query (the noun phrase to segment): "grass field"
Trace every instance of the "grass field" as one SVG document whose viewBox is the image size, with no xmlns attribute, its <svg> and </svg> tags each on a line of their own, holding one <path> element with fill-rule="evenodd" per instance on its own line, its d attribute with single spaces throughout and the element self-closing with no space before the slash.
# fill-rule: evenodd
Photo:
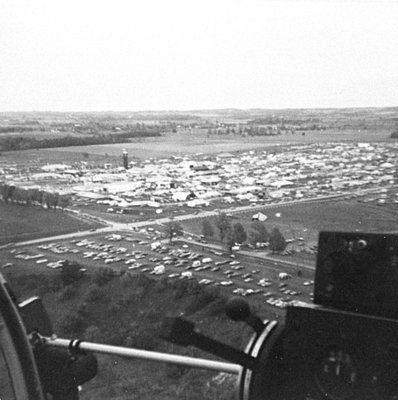
<svg viewBox="0 0 398 400">
<path fill-rule="evenodd" d="M 120 155 L 122 151 L 120 149 L 120 154 L 112 156 L 106 156 L 98 154 L 89 153 L 88 158 L 87 157 L 87 151 L 80 149 L 79 151 L 75 148 L 70 148 L 76 151 L 70 151 L 55 149 L 33 149 L 20 151 L 4 152 L 0 154 L 0 164 L 7 165 L 31 163 L 35 164 L 56 163 L 62 163 L 60 162 L 70 163 L 84 161 L 101 164 L 108 162 L 114 163 L 115 162 L 120 161 Z M 87 146 L 86 150 L 90 147 Z"/>
<path fill-rule="evenodd" d="M 73 161 L 82 160 L 82 153 L 89 153 L 89 160 L 95 160 L 112 161 L 112 159 L 119 158 L 124 148 L 128 151 L 130 159 L 139 158 L 162 158 L 176 156 L 192 155 L 196 153 L 213 154 L 224 152 L 231 152 L 270 147 L 274 146 L 316 142 L 369 141 L 388 141 L 390 132 L 384 130 L 359 132 L 354 130 L 337 131 L 308 132 L 305 136 L 286 134 L 278 136 L 258 137 L 222 136 L 213 136 L 207 137 L 207 131 L 198 129 L 191 132 L 185 130 L 175 134 L 167 134 L 161 137 L 153 138 L 141 138 L 134 142 L 115 144 L 84 146 L 77 146 L 3 153 L 1 158 L 16 161 L 22 157 L 28 158 L 33 155 L 47 161 Z"/>
<path fill-rule="evenodd" d="M 334 131 L 310 132 L 303 136 L 298 134 L 294 135 L 286 135 L 263 137 L 247 137 L 231 136 L 225 137 L 215 136 L 207 137 L 207 132 L 204 130 L 194 130 L 191 132 L 188 131 L 175 134 L 169 134 L 159 138 L 149 138 L 143 139 L 139 142 L 122 144 L 83 146 L 76 148 L 62 148 L 62 151 L 78 151 L 82 152 L 86 151 L 92 154 L 98 154 L 119 156 L 124 147 L 132 158 L 147 158 L 151 157 L 156 158 L 188 155 L 197 153 L 212 154 L 223 152 L 232 152 L 264 147 L 302 143 L 322 142 L 361 141 L 373 141 L 386 140 L 389 133 L 385 131 L 369 132 L 365 132 L 359 133 L 353 130 L 345 131 Z"/>
<path fill-rule="evenodd" d="M 93 225 L 81 221 L 61 211 L 46 210 L 38 207 L 30 207 L 0 202 L 0 244 L 6 244 L 6 243 L 33 239 L 41 237 L 49 236 L 71 232 L 79 230 L 85 230 L 91 228 Z"/>
<path fill-rule="evenodd" d="M 307 132 L 305 136 L 298 134 L 293 135 L 287 134 L 276 136 L 259 137 L 221 136 L 213 136 L 207 137 L 207 131 L 202 129 L 195 129 L 191 132 L 185 130 L 174 134 L 169 133 L 157 138 L 142 138 L 126 143 L 84 146 L 75 146 L 58 148 L 4 152 L 0 156 L 0 163 L 22 163 L 27 160 L 33 160 L 48 163 L 86 161 L 100 164 L 108 162 L 113 163 L 120 163 L 120 158 L 124 148 L 128 151 L 130 160 L 153 158 L 167 158 L 173 156 L 193 155 L 197 153 L 208 154 L 215 154 L 225 152 L 233 152 L 296 144 L 336 142 L 350 141 L 355 142 L 390 141 L 389 136 L 391 132 L 381 129 L 373 131 L 339 130 L 332 130 Z"/>
<path fill-rule="evenodd" d="M 355 200 L 344 200 L 338 201 L 333 200 L 326 202 L 309 203 L 298 204 L 290 206 L 278 207 L 263 212 L 269 217 L 265 223 L 270 231 L 275 225 L 283 232 L 286 238 L 295 238 L 302 237 L 307 244 L 316 244 L 318 239 L 318 233 L 323 230 L 340 231 L 387 232 L 397 231 L 398 209 L 395 205 L 387 206 L 382 206 L 360 203 Z M 238 215 L 231 220 L 232 224 L 239 222 L 243 225 L 247 232 L 251 223 L 251 218 L 254 212 L 247 213 Z M 197 219 L 183 223 L 184 228 L 191 233 L 202 234 L 202 224 L 197 222 Z M 277 212 L 281 214 L 281 217 L 276 217 Z"/>
</svg>

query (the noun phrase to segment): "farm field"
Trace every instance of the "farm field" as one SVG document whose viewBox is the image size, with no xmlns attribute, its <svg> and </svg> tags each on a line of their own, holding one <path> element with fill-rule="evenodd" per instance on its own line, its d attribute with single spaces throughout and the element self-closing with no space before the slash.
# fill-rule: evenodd
<svg viewBox="0 0 398 400">
<path fill-rule="evenodd" d="M 95 225 L 80 221 L 66 213 L 59 211 L 47 210 L 37 207 L 28 207 L 0 202 L 0 244 L 4 244 L 16 241 L 20 241 L 72 232 L 79 230 L 86 230 L 91 228 Z"/>
<path fill-rule="evenodd" d="M 353 142 L 368 141 L 380 141 L 389 140 L 389 131 L 384 130 L 359 132 L 354 130 L 346 130 L 342 131 L 334 130 L 318 132 L 309 132 L 304 136 L 297 134 L 293 135 L 287 134 L 277 136 L 259 137 L 250 137 L 230 136 L 226 137 L 214 136 L 207 137 L 207 131 L 202 129 L 195 129 L 191 132 L 184 131 L 155 138 L 143 138 L 135 142 L 101 145 L 77 146 L 49 149 L 42 149 L 36 152 L 44 158 L 49 154 L 59 160 L 68 160 L 68 152 L 74 160 L 77 154 L 80 158 L 83 153 L 88 153 L 90 157 L 105 157 L 104 161 L 119 156 L 124 148 L 128 151 L 130 158 L 162 158 L 176 156 L 192 155 L 196 153 L 213 154 L 224 152 L 230 152 L 241 151 L 264 147 L 268 147 L 301 143 L 355 141 Z M 18 152 L 12 152 L 13 156 Z"/>
<path fill-rule="evenodd" d="M 103 164 L 108 162 L 113 163 L 120 162 L 120 157 L 121 149 L 117 156 L 108 156 L 88 153 L 84 150 L 77 151 L 75 147 L 70 149 L 75 149 L 75 151 L 60 150 L 57 148 L 52 148 L 50 149 L 35 149 L 6 152 L 2 152 L 0 156 L 0 164 L 9 165 L 27 163 L 25 164 L 34 163 L 38 164 L 55 163 L 69 163 L 85 161 L 95 164 Z M 86 146 L 87 150 L 90 146 Z"/>
</svg>

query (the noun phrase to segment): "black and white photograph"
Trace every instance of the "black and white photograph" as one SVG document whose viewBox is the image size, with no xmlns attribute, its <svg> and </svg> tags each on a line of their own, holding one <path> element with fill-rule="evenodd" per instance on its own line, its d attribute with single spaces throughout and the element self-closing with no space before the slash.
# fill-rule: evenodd
<svg viewBox="0 0 398 400">
<path fill-rule="evenodd" d="M 0 0 L 0 400 L 398 400 L 398 0 Z"/>
</svg>

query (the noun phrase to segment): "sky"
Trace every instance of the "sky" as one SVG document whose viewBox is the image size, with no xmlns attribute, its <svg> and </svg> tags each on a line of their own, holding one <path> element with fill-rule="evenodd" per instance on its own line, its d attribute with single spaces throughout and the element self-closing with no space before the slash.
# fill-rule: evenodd
<svg viewBox="0 0 398 400">
<path fill-rule="evenodd" d="M 108 0 L 0 0 L 0 111 L 111 111 L 177 110 L 228 108 L 277 108 L 398 106 L 398 1 L 288 0 Z"/>
</svg>

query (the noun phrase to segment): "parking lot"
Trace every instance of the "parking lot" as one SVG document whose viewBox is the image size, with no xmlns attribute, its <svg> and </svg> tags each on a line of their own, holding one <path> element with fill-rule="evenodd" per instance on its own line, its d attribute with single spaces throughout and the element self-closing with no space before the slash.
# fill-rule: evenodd
<svg viewBox="0 0 398 400">
<path fill-rule="evenodd" d="M 97 235 L 88 239 L 74 239 L 29 246 L 7 251 L 12 259 L 13 269 L 21 266 L 48 271 L 61 269 L 64 261 L 79 262 L 84 273 L 93 273 L 100 268 L 109 268 L 117 275 L 126 273 L 133 274 L 145 274 L 164 279 L 195 279 L 202 285 L 220 287 L 226 295 L 255 296 L 256 301 L 273 308 L 283 309 L 293 300 L 312 301 L 313 281 L 308 277 L 299 277 L 291 270 L 285 271 L 278 263 L 264 262 L 237 254 L 226 254 L 220 251 L 182 242 L 169 243 L 161 238 L 161 233 L 152 227 L 148 228 L 138 229 L 130 234 L 120 233 Z"/>
</svg>

